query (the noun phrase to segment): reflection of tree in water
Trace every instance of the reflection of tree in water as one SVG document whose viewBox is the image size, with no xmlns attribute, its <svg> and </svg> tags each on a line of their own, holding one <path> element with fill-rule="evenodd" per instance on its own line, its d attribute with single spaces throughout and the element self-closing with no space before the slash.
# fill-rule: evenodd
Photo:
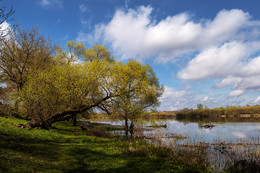
<svg viewBox="0 0 260 173">
<path fill-rule="evenodd" d="M 217 125 L 215 125 L 211 123 L 206 124 L 200 123 L 198 123 L 198 128 L 203 129 L 207 129 L 211 130 L 212 128 L 216 126 Z"/>
</svg>

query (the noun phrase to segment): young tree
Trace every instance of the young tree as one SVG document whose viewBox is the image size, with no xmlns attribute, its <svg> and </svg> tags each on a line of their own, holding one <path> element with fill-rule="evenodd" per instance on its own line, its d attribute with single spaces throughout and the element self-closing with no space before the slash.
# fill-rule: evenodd
<svg viewBox="0 0 260 173">
<path fill-rule="evenodd" d="M 1 83 L 6 83 L 7 87 L 9 87 L 17 91 L 21 90 L 25 83 L 26 83 L 28 74 L 34 69 L 36 70 L 40 69 L 44 69 L 48 67 L 50 63 L 52 63 L 53 59 L 53 55 L 55 51 L 55 46 L 53 46 L 50 40 L 45 40 L 44 36 L 40 36 L 36 28 L 32 28 L 29 30 L 22 30 L 18 28 L 16 32 L 11 35 L 9 39 L 1 40 L 0 59 L 0 67 Z"/>
<path fill-rule="evenodd" d="M 162 94 L 163 90 L 163 86 L 160 86 L 158 79 L 155 74 L 152 68 L 148 65 L 142 65 L 141 63 L 131 60 L 127 64 L 119 63 L 117 68 L 115 68 L 113 73 L 117 74 L 117 80 L 124 92 L 121 92 L 122 94 L 115 98 L 111 99 L 111 109 L 112 115 L 116 116 L 125 120 L 125 134 L 127 137 L 129 130 L 132 137 L 134 130 L 134 123 L 142 117 L 142 113 L 149 108 L 153 108 L 159 105 L 159 101 L 158 99 Z M 130 120 L 130 126 L 128 125 Z"/>
</svg>

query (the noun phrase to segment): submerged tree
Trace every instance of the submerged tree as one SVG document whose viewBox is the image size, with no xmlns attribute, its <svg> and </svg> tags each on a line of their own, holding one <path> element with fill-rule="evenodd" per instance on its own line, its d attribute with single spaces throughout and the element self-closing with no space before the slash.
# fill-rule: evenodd
<svg viewBox="0 0 260 173">
<path fill-rule="evenodd" d="M 159 82 L 152 68 L 148 65 L 142 65 L 141 63 L 131 60 L 126 64 L 120 63 L 117 68 L 114 69 L 114 73 L 117 74 L 117 78 L 118 82 L 124 91 L 122 94 L 115 98 L 111 99 L 111 105 L 112 115 L 124 119 L 125 123 L 125 136 L 130 132 L 131 136 L 133 135 L 135 122 L 142 117 L 143 112 L 149 109 L 154 107 L 159 106 L 159 101 L 158 99 L 161 95 L 165 87 L 159 85 Z"/>
</svg>

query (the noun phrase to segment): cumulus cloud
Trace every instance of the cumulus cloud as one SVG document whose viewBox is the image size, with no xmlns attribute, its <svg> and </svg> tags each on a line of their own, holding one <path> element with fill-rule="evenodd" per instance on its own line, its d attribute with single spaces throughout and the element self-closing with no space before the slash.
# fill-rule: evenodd
<svg viewBox="0 0 260 173">
<path fill-rule="evenodd" d="M 260 103 L 260 96 L 259 96 L 253 101 L 256 103 Z"/>
<path fill-rule="evenodd" d="M 79 33 L 79 40 L 91 40 L 111 44 L 114 54 L 123 59 L 137 59 L 141 61 L 152 58 L 156 61 L 161 63 L 174 62 L 184 57 L 190 57 L 191 59 L 184 68 L 177 73 L 178 78 L 184 80 L 202 80 L 214 78 L 222 80 L 219 83 L 215 84 L 215 88 L 221 88 L 229 86 L 233 86 L 232 90 L 228 95 L 232 97 L 241 95 L 248 91 L 260 91 L 260 57 L 258 57 L 260 50 L 260 21 L 252 19 L 250 14 L 239 9 L 225 10 L 219 11 L 213 19 L 194 19 L 194 15 L 186 12 L 167 17 L 159 20 L 155 20 L 152 14 L 153 10 L 152 6 L 142 6 L 136 9 L 118 9 L 108 23 L 100 23 L 96 25 L 92 35 L 86 34 L 82 32 Z M 169 90 L 167 95 L 170 95 Z"/>
<path fill-rule="evenodd" d="M 185 90 L 177 91 L 176 91 L 172 88 L 165 86 L 165 90 L 162 96 L 161 98 L 160 96 L 161 108 L 163 110 L 176 110 L 180 109 L 180 104 L 179 100 L 182 98 L 184 98 L 186 94 L 187 94 Z"/>
<path fill-rule="evenodd" d="M 215 95 L 211 95 L 213 96 L 205 96 L 201 101 L 204 103 L 208 103 L 212 102 L 215 98 Z"/>
<path fill-rule="evenodd" d="M 221 88 L 226 87 L 232 85 L 234 90 L 230 93 L 230 96 L 237 96 L 236 94 L 234 95 L 234 93 L 242 93 L 237 95 L 240 95 L 244 93 L 244 92 L 251 91 L 260 91 L 260 75 L 248 75 L 248 76 L 244 74 L 244 76 L 241 75 L 240 77 L 228 77 L 224 79 L 218 84 L 216 84 L 216 87 Z M 243 93 L 241 92 L 234 92 L 237 91 L 244 91 Z"/>
<path fill-rule="evenodd" d="M 178 77 L 182 79 L 189 80 L 211 78 L 215 78 L 224 77 L 229 75 L 241 73 L 241 70 L 244 65 L 242 61 L 246 58 L 260 49 L 260 42 L 248 43 L 233 42 L 229 42 L 219 47 L 212 47 L 205 50 L 200 53 L 193 59 L 188 63 L 187 67 L 182 70 L 178 73 Z"/>
<path fill-rule="evenodd" d="M 230 92 L 229 96 L 233 97 L 234 96 L 239 96 L 243 94 L 244 92 L 244 90 L 235 90 L 231 92 Z"/>
<path fill-rule="evenodd" d="M 186 94 L 186 91 L 182 90 L 180 91 L 176 91 L 172 88 L 165 86 L 165 90 L 161 98 L 163 100 L 170 99 L 174 99 L 179 98 Z"/>
<path fill-rule="evenodd" d="M 127 11 L 117 10 L 112 19 L 108 24 L 99 25 L 102 29 L 102 39 L 106 42 L 111 43 L 113 48 L 117 54 L 121 55 L 124 59 L 131 58 L 145 59 L 156 56 L 158 61 L 161 62 L 173 61 L 174 58 L 196 51 L 205 49 L 209 46 L 217 46 L 228 40 L 232 39 L 239 40 L 243 39 L 245 35 L 242 29 L 247 28 L 253 25 L 249 14 L 237 9 L 220 11 L 213 20 L 206 20 L 206 22 L 197 22 L 193 21 L 191 15 L 188 13 L 183 13 L 168 17 L 159 21 L 152 20 L 151 13 L 152 15 L 152 7 L 146 7 L 142 6 L 135 10 L 131 9 Z M 245 37 L 250 37 L 248 33 Z M 100 27 L 96 29 L 100 31 Z"/>
<path fill-rule="evenodd" d="M 233 90 L 228 95 L 232 97 L 235 96 L 239 96 L 243 94 L 248 91 L 260 91 L 260 56 L 254 57 L 260 50 L 260 42 L 256 40 L 257 41 L 251 41 L 243 42 L 233 41 L 225 43 L 219 47 L 211 47 L 204 50 L 197 55 L 189 62 L 185 68 L 178 72 L 178 78 L 186 80 L 197 80 L 213 78 L 218 78 L 223 80 L 219 83 L 215 84 L 215 88 L 221 88 L 229 86 L 233 86 Z"/>
<path fill-rule="evenodd" d="M 209 100 L 209 98 L 210 97 L 206 96 L 201 100 L 204 102 Z"/>
<path fill-rule="evenodd" d="M 197 103 L 199 103 L 199 100 L 197 99 L 195 94 L 187 92 L 187 89 L 181 90 L 176 90 L 173 88 L 165 86 L 165 90 L 162 97 L 160 97 L 160 103 L 161 101 L 160 109 L 161 111 L 166 110 L 170 110 L 174 111 L 176 110 L 180 110 L 184 108 L 195 108 Z"/>
</svg>

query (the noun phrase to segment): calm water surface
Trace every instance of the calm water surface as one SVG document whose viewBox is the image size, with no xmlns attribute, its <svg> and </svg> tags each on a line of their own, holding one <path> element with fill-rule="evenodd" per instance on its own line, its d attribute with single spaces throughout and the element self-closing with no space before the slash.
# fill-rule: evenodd
<svg viewBox="0 0 260 173">
<path fill-rule="evenodd" d="M 165 136 L 175 134 L 185 136 L 188 138 L 183 140 L 179 143 L 185 143 L 189 142 L 196 143 L 200 142 L 213 143 L 227 142 L 238 143 L 243 142 L 260 144 L 260 122 L 238 122 L 216 123 L 211 123 L 217 126 L 210 129 L 207 129 L 201 126 L 206 124 L 194 122 L 182 122 L 175 120 L 167 120 L 163 121 L 159 121 L 147 122 L 141 122 L 137 125 L 146 128 L 146 129 L 143 133 L 144 136 L 156 135 L 160 135 L 163 140 L 169 141 L 174 140 Z M 124 125 L 124 121 L 103 121 L 100 123 L 106 123 L 114 125 Z M 154 128 L 148 127 L 154 124 L 162 125 L 166 124 L 168 126 L 165 128 Z M 115 131 L 115 133 L 124 134 L 124 131 Z"/>
</svg>

